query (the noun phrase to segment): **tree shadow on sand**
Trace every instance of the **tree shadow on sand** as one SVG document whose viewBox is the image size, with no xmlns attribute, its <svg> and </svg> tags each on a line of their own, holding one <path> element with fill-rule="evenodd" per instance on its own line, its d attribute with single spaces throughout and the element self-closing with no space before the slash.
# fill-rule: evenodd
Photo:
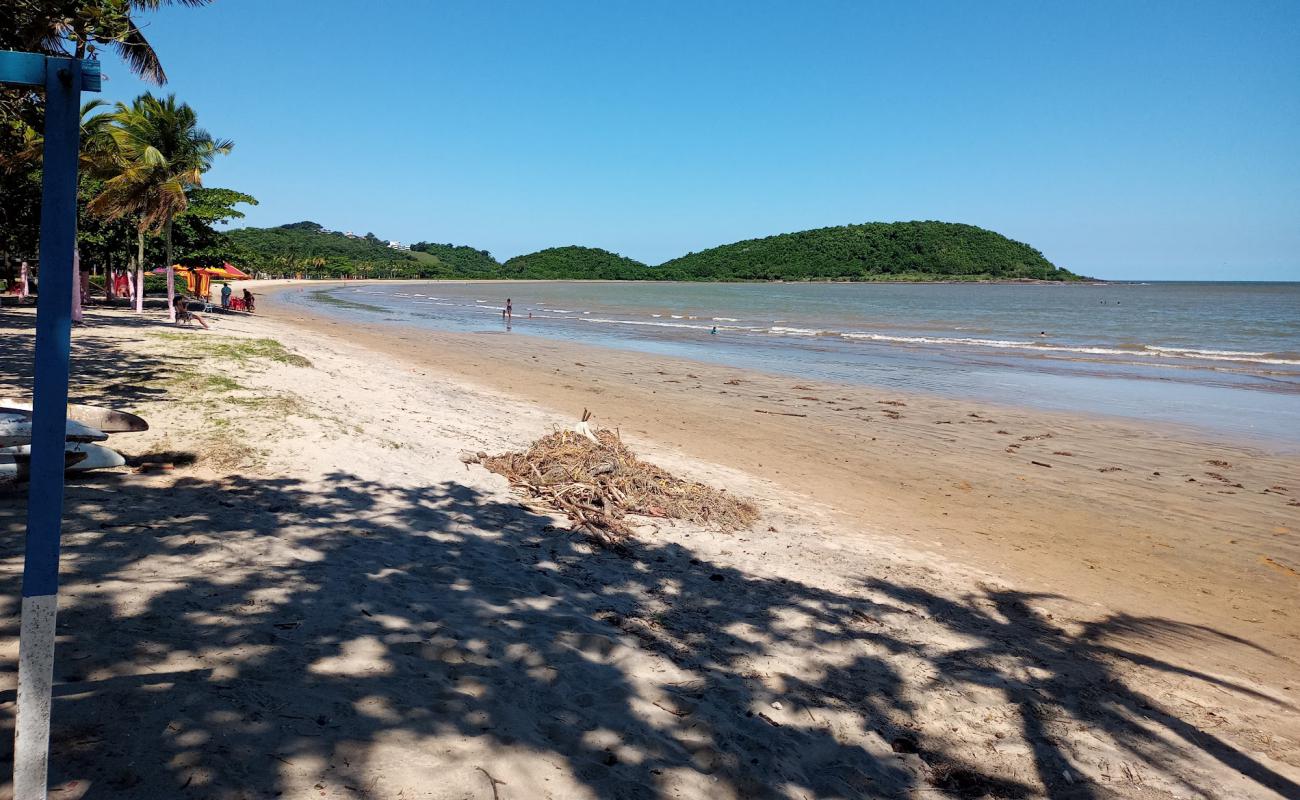
<svg viewBox="0 0 1300 800">
<path fill-rule="evenodd" d="M 119 407 L 147 400 L 162 399 L 166 392 L 157 382 L 170 374 L 163 362 L 150 354 L 133 352 L 123 347 L 111 329 L 123 328 L 164 331 L 176 328 L 154 313 L 148 316 L 127 316 L 93 319 L 89 325 L 77 326 L 71 351 L 69 398 L 75 402 L 104 403 Z M 0 391 L 30 397 L 32 384 L 35 338 L 32 331 L 36 319 L 32 314 L 0 311 L 0 336 L 11 337 L 0 349 Z"/>
<path fill-rule="evenodd" d="M 316 789 L 312 797 L 544 797 L 544 776 L 529 785 L 492 783 L 493 763 L 463 760 L 462 752 L 522 752 L 563 767 L 594 796 L 655 800 L 677 796 L 846 798 L 911 796 L 1099 798 L 1113 796 L 1110 787 L 1069 776 L 1072 753 L 1056 730 L 1071 721 L 1102 731 L 1134 762 L 1182 776 L 1191 792 L 1204 792 L 1183 765 L 1205 753 L 1282 796 L 1300 796 L 1300 787 L 1223 740 L 1165 711 L 1115 678 L 1116 667 L 1137 657 L 1106 643 L 1110 632 L 1201 638 L 1208 633 L 1158 619 L 1112 618 L 1070 633 L 1029 609 L 1035 597 L 1005 590 L 955 601 L 904 583 L 870 579 L 843 593 L 712 563 L 678 542 L 636 541 L 626 557 L 599 551 L 550 527 L 550 520 L 452 481 L 418 489 L 371 482 L 340 472 L 318 487 L 283 478 L 234 477 L 218 483 L 182 477 L 164 488 L 131 487 L 132 477 L 103 475 L 69 487 L 52 746 L 52 785 L 75 783 L 90 797 L 270 797 Z M 1027 772 L 1012 775 L 916 726 L 903 663 L 922 666 L 935 683 L 998 695 L 1020 723 Z M 17 637 L 22 498 L 0 498 L 5 637 Z M 919 617 L 961 638 L 961 647 L 936 650 L 888 621 Z M 833 648 L 817 668 L 773 676 L 768 656 Z M 14 691 L 0 693 L 6 717 L 0 752 L 10 758 Z M 396 784 L 399 766 L 428 778 L 419 784 Z M 1173 674 L 1178 667 L 1147 658 L 1143 667 Z M 138 601 L 123 602 L 126 587 L 136 588 Z"/>
</svg>

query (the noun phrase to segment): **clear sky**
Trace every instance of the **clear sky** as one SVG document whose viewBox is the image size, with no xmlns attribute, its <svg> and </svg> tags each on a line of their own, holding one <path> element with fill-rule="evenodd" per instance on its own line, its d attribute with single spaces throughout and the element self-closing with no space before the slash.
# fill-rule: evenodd
<svg viewBox="0 0 1300 800">
<path fill-rule="evenodd" d="M 219 0 L 209 8 L 168 10 L 143 18 L 179 97 L 194 106 L 204 126 L 238 145 L 206 179 L 259 197 L 247 224 L 273 225 L 302 220 L 391 238 L 472 244 L 503 258 L 553 245 L 601 246 L 650 263 L 738 239 L 837 224 L 881 220 L 935 219 L 976 224 L 1033 244 L 1058 265 L 1105 278 L 1300 279 L 1300 2 L 1003 2 L 660 1 Z M 104 97 L 127 100 L 146 88 L 110 59 Z"/>
</svg>

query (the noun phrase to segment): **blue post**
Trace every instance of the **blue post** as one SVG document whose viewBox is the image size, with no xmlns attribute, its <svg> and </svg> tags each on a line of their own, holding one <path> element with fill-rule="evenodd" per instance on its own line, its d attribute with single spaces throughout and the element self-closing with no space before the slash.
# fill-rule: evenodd
<svg viewBox="0 0 1300 800">
<path fill-rule="evenodd" d="M 28 516 L 23 583 L 17 726 L 15 731 L 14 800 L 45 800 L 46 790 L 59 553 L 64 482 L 64 458 L 70 351 L 72 264 L 76 234 L 79 137 L 79 106 L 82 87 L 82 63 L 74 58 L 44 58 L 45 126 L 40 242 L 41 267 L 36 330 L 35 367 Z"/>
</svg>

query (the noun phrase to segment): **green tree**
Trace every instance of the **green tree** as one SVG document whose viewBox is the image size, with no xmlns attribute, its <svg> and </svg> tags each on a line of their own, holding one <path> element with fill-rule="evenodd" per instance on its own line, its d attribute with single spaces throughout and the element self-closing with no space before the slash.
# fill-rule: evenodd
<svg viewBox="0 0 1300 800">
<path fill-rule="evenodd" d="M 0 49 L 13 49 L 56 55 L 71 55 L 80 58 L 93 53 L 97 46 L 107 46 L 114 50 L 137 76 L 159 85 L 166 83 L 167 77 L 157 54 L 135 21 L 139 13 L 176 5 L 194 7 L 208 5 L 212 0 L 6 0 L 5 22 L 0 23 Z"/>
<path fill-rule="evenodd" d="M 174 94 L 160 99 L 147 92 L 130 104 L 118 103 L 108 131 L 113 143 L 111 157 L 105 167 L 103 190 L 87 205 L 90 212 L 110 221 L 129 216 L 136 218 L 139 261 L 144 264 L 145 233 L 163 234 L 166 263 L 173 264 L 172 232 L 174 219 L 189 207 L 188 190 L 201 185 L 202 174 L 208 170 L 217 155 L 228 154 L 233 148 L 234 142 L 214 138 L 197 124 L 197 115 L 187 103 L 177 103 Z"/>
</svg>

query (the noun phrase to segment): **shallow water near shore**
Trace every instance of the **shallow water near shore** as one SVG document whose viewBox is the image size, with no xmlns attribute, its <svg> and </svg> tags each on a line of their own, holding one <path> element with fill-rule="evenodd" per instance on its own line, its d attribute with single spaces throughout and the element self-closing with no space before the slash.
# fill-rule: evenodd
<svg viewBox="0 0 1300 800">
<path fill-rule="evenodd" d="M 520 282 L 514 283 L 411 282 L 315 287 L 301 284 L 278 293 L 280 301 L 339 317 L 456 332 L 508 332 L 694 359 L 814 379 L 926 392 L 1055 410 L 1107 414 L 1189 426 L 1283 450 L 1300 450 L 1300 283 L 1165 283 L 1077 285 L 917 284 L 715 284 L 576 282 Z M 507 325 L 500 313 L 507 295 L 513 301 L 513 320 Z"/>
</svg>

